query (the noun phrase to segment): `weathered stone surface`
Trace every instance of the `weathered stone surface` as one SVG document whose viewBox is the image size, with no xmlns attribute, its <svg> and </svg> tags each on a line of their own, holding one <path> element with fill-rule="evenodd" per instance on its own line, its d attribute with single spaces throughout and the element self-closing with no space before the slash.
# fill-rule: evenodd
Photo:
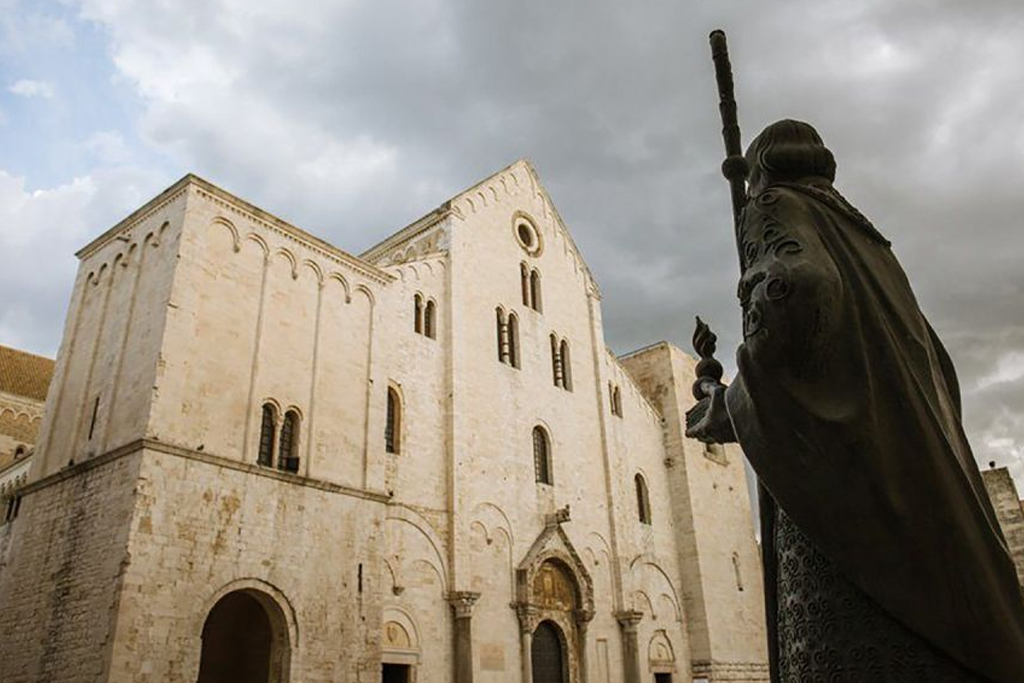
<svg viewBox="0 0 1024 683">
<path fill-rule="evenodd" d="M 1015 564 L 1020 582 L 1024 587 L 1024 509 L 1012 477 L 1005 466 L 982 471 L 982 476 L 1002 531 Z"/>
<path fill-rule="evenodd" d="M 0 603 L 31 585 L 15 609 L 0 611 L 0 634 L 25 629 L 24 640 L 0 641 L 0 679 L 28 681 L 46 657 L 57 681 L 196 681 L 205 619 L 218 599 L 232 590 L 247 590 L 281 618 L 275 636 L 288 646 L 287 681 L 379 681 L 381 662 L 412 665 L 419 682 L 453 680 L 457 635 L 472 633 L 469 662 L 475 683 L 528 679 L 530 634 L 541 614 L 570 634 L 572 673 L 598 683 L 623 680 L 626 652 L 635 652 L 641 677 L 709 671 L 711 680 L 764 681 L 766 668 L 758 567 L 741 455 L 731 450 L 712 459 L 682 434 L 693 360 L 664 344 L 619 361 L 605 347 L 598 288 L 530 164 L 519 162 L 470 189 L 360 257 L 347 254 L 207 183 L 189 176 L 80 252 L 82 259 L 22 513 L 10 528 L 11 543 L 0 569 Z M 298 415 L 295 475 L 257 464 L 263 404 L 272 404 L 278 429 L 287 410 Z M 571 608 L 521 603 L 544 561 L 562 567 L 577 592 Z M 56 609 L 53 579 L 69 549 L 61 510 L 89 509 L 75 534 L 90 553 L 67 565 L 72 591 Z M 532 430 L 539 425 L 549 439 L 552 485 L 537 483 Z M 388 390 L 401 400 L 394 454 L 385 449 Z M 521 276 L 523 263 L 540 278 L 541 306 L 525 305 Z M 416 295 L 436 311 L 434 338 L 416 331 Z M 517 319 L 518 336 L 506 327 L 507 363 L 499 361 L 497 309 Z M 635 643 L 626 648 L 617 614 L 636 613 Z M 650 524 L 638 519 L 637 474 L 646 487 Z M 89 629 L 62 618 L 71 608 L 88 615 Z M 567 345 L 556 374 L 551 339 Z M 87 666 L 73 666 L 82 643 L 88 643 Z M 480 594 L 463 614 L 458 596 Z"/>
</svg>

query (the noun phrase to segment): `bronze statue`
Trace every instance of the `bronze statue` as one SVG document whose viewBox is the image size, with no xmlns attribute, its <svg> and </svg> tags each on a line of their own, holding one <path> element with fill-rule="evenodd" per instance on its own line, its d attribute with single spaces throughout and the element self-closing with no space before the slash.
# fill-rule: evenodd
<svg viewBox="0 0 1024 683">
<path fill-rule="evenodd" d="M 700 400 L 688 415 L 688 436 L 712 443 L 739 442 L 758 476 L 772 681 L 779 682 L 1019 683 L 1024 680 L 1024 596 L 961 424 L 959 387 L 950 358 L 921 311 L 905 275 L 884 236 L 834 188 L 835 161 L 815 130 L 806 123 L 784 119 L 765 128 L 746 152 L 748 192 L 735 224 L 742 272 L 738 292 L 743 314 L 743 342 L 737 352 L 738 375 L 727 388 L 719 382 L 711 331 L 701 328 L 695 336 L 704 363 L 693 392 Z"/>
</svg>

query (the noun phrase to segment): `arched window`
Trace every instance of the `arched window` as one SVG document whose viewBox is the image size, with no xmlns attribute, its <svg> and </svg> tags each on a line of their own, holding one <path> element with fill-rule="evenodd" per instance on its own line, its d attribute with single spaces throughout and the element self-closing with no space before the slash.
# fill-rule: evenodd
<svg viewBox="0 0 1024 683">
<path fill-rule="evenodd" d="M 273 459 L 273 452 L 275 439 L 276 425 L 276 410 L 272 403 L 264 403 L 262 409 L 262 416 L 258 457 L 258 465 L 271 466 Z"/>
<path fill-rule="evenodd" d="M 542 311 L 541 285 L 541 278 L 539 270 L 534 269 L 530 275 L 530 284 L 531 306 L 535 311 L 540 312 Z"/>
<path fill-rule="evenodd" d="M 508 320 L 508 354 L 509 362 L 513 367 L 520 368 L 519 341 L 519 334 L 518 317 L 513 313 L 509 313 Z"/>
<path fill-rule="evenodd" d="M 532 434 L 535 471 L 535 478 L 537 482 L 549 485 L 553 483 L 550 444 L 547 434 L 543 428 L 539 426 L 535 426 Z"/>
<path fill-rule="evenodd" d="M 400 452 L 401 418 L 401 402 L 397 392 L 394 388 L 389 387 L 387 391 L 387 401 L 385 435 L 385 444 L 386 452 L 396 454 Z"/>
<path fill-rule="evenodd" d="M 635 476 L 636 497 L 639 521 L 644 524 L 651 524 L 651 512 L 647 485 L 642 475 L 638 472 Z"/>
<path fill-rule="evenodd" d="M 552 362 L 553 382 L 555 386 L 560 387 L 562 386 L 562 375 L 559 346 L 558 340 L 555 334 L 551 334 L 550 338 Z"/>
<path fill-rule="evenodd" d="M 423 300 L 421 295 L 417 293 L 414 297 L 414 331 L 419 334 L 423 334 Z"/>
<path fill-rule="evenodd" d="M 15 448 L 14 454 L 14 459 L 19 459 L 25 455 L 26 450 L 24 446 L 20 445 Z"/>
<path fill-rule="evenodd" d="M 298 472 L 299 461 L 298 450 L 299 416 L 295 410 L 288 410 L 285 415 L 281 427 L 278 457 L 278 466 L 281 470 L 294 473 Z"/>
<path fill-rule="evenodd" d="M 561 342 L 559 355 L 561 363 L 563 388 L 569 391 L 573 390 L 572 377 L 571 360 L 568 341 L 564 339 Z"/>
<path fill-rule="evenodd" d="M 436 305 L 433 300 L 429 300 L 426 304 L 424 314 L 424 319 L 423 323 L 424 333 L 429 339 L 436 339 Z"/>
<path fill-rule="evenodd" d="M 523 305 L 529 307 L 531 306 L 531 285 L 529 269 L 526 263 L 522 262 L 520 266 L 522 301 Z"/>
</svg>

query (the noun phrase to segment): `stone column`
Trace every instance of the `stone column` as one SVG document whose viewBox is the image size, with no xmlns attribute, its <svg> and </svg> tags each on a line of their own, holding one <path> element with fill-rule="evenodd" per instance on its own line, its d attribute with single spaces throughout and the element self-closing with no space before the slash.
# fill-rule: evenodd
<svg viewBox="0 0 1024 683">
<path fill-rule="evenodd" d="M 473 677 L 472 636 L 471 621 L 472 607 L 479 597 L 481 593 L 465 591 L 456 591 L 449 594 L 448 599 L 454 614 L 454 628 L 453 639 L 455 683 L 472 683 Z"/>
<path fill-rule="evenodd" d="M 532 636 L 536 614 L 535 608 L 525 605 L 516 605 L 516 612 L 519 619 L 520 627 L 521 649 L 521 683 L 532 683 Z"/>
<path fill-rule="evenodd" d="M 595 614 L 593 610 L 588 610 L 582 609 L 577 611 L 575 615 L 579 644 L 579 663 L 580 679 L 581 683 L 588 683 L 589 678 L 588 663 L 588 656 L 587 633 L 589 623 L 593 618 Z"/>
<path fill-rule="evenodd" d="M 624 683 L 641 683 L 641 677 L 640 654 L 638 642 L 637 627 L 643 616 L 642 612 L 634 610 L 625 610 L 615 614 L 622 631 L 623 660 L 624 668 Z"/>
</svg>

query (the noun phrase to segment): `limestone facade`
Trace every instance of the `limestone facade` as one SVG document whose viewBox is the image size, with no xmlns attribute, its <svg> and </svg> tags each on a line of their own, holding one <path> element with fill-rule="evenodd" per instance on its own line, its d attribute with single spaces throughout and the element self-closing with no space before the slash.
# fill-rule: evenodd
<svg viewBox="0 0 1024 683">
<path fill-rule="evenodd" d="M 81 261 L 28 483 L 0 565 L 0 681 L 206 681 L 226 667 L 254 666 L 253 681 L 572 682 L 767 681 L 761 578 L 741 454 L 733 447 L 711 450 L 682 436 L 694 360 L 665 342 L 617 359 L 605 346 L 599 289 L 531 165 L 522 160 L 459 195 L 357 258 L 192 175 L 186 177 L 78 252 Z M 253 656 L 234 660 L 242 637 Z"/>
</svg>

